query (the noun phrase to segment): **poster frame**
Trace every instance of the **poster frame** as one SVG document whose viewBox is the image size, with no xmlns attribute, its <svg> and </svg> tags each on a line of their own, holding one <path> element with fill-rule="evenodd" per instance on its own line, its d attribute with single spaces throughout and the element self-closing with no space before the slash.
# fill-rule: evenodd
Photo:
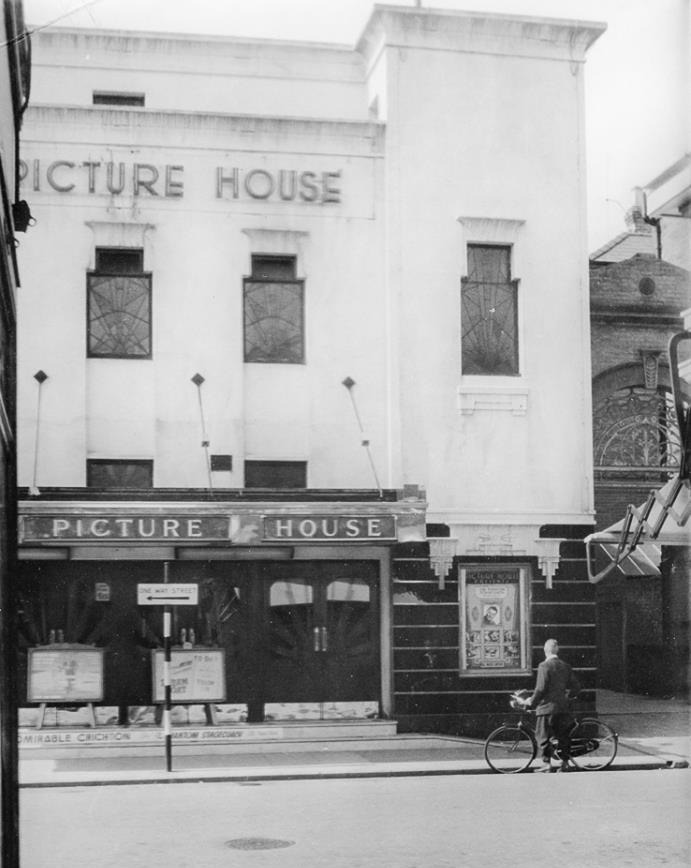
<svg viewBox="0 0 691 868">
<path fill-rule="evenodd" d="M 464 677 L 500 677 L 508 675 L 528 675 L 532 673 L 530 649 L 529 585 L 532 574 L 531 565 L 525 562 L 505 563 L 487 563 L 480 562 L 464 564 L 458 567 L 459 610 L 459 674 Z M 478 571 L 491 571 L 495 573 L 503 573 L 512 574 L 518 572 L 519 600 L 518 606 L 519 618 L 519 650 L 521 665 L 514 667 L 486 667 L 468 668 L 466 636 L 466 608 L 468 603 L 466 587 L 468 577 Z"/>
<path fill-rule="evenodd" d="M 103 701 L 104 693 L 104 648 L 77 644 L 62 643 L 58 644 L 36 646 L 28 649 L 27 684 L 27 702 L 39 704 L 62 705 L 80 705 Z M 76 696 L 67 696 L 59 690 L 45 692 L 41 695 L 37 695 L 34 682 L 35 676 L 34 661 L 47 654 L 62 655 L 67 662 L 80 655 L 96 655 L 99 661 L 96 668 L 97 674 L 97 688 L 90 693 L 86 692 Z"/>
<path fill-rule="evenodd" d="M 220 658 L 220 678 L 219 691 L 213 695 L 198 697 L 193 696 L 177 698 L 173 692 L 171 701 L 173 705 L 194 705 L 225 702 L 227 693 L 226 686 L 226 653 L 224 648 L 200 646 L 194 646 L 190 648 L 175 647 L 171 648 L 171 678 L 172 680 L 175 659 L 185 655 L 191 655 L 197 653 L 211 654 Z M 151 695 L 153 704 L 160 705 L 165 702 L 163 687 L 159 697 L 157 688 L 163 677 L 164 649 L 160 648 L 151 649 Z"/>
</svg>

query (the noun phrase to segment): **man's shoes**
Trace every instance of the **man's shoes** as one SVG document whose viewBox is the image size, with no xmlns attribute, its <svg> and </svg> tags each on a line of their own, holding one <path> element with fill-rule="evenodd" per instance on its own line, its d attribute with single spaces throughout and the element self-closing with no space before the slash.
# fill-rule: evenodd
<svg viewBox="0 0 691 868">
<path fill-rule="evenodd" d="M 568 761 L 564 760 L 561 764 L 559 768 L 556 770 L 559 772 L 568 772 L 571 770 L 570 769 Z"/>
<path fill-rule="evenodd" d="M 556 768 L 552 767 L 551 763 L 544 763 L 541 767 L 533 769 L 535 773 L 552 773 L 556 771 Z"/>
</svg>

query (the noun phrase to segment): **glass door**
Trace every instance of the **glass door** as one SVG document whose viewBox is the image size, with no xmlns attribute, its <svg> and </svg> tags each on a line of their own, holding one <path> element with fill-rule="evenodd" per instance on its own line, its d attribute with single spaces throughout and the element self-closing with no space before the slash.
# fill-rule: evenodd
<svg viewBox="0 0 691 868">
<path fill-rule="evenodd" d="M 374 620 L 373 586 L 365 579 L 355 578 L 340 578 L 326 581 L 322 586 L 322 622 L 320 640 L 323 688 L 326 699 L 333 701 L 356 701 L 379 695 L 379 681 L 378 626 Z"/>
<path fill-rule="evenodd" d="M 377 580 L 368 570 L 343 569 L 343 565 L 291 564 L 293 574 L 268 578 L 266 585 L 267 635 L 264 692 L 265 701 L 276 703 L 321 703 L 378 701 L 380 689 Z M 299 566 L 300 576 L 294 570 Z"/>
</svg>

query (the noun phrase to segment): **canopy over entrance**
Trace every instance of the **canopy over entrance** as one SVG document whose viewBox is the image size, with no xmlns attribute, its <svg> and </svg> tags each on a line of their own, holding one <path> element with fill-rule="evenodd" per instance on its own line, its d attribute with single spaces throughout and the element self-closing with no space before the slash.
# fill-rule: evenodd
<svg viewBox="0 0 691 868">
<path fill-rule="evenodd" d="M 672 337 L 669 346 L 669 356 L 676 416 L 678 423 L 682 449 L 678 475 L 657 490 L 652 490 L 644 504 L 638 507 L 629 504 L 624 519 L 585 538 L 589 580 L 595 584 L 617 568 L 626 576 L 659 576 L 662 546 L 691 546 L 691 526 L 687 526 L 691 511 L 691 411 L 688 405 L 688 391 L 691 380 L 691 331 L 687 330 Z M 598 570 L 594 563 L 598 552 L 604 553 L 610 562 Z M 591 548 L 594 543 L 598 544 L 596 552 Z"/>
<path fill-rule="evenodd" d="M 644 504 L 638 507 L 630 505 L 624 518 L 607 528 L 585 538 L 589 577 L 591 582 L 598 582 L 617 567 L 624 575 L 633 576 L 646 575 L 659 577 L 662 546 L 691 546 L 691 526 L 687 525 L 691 513 L 691 482 L 676 478 L 669 481 L 661 489 L 652 491 Z M 591 547 L 598 543 L 599 551 L 604 553 L 610 562 L 598 571 L 594 565 L 597 561 L 597 556 Z"/>
</svg>

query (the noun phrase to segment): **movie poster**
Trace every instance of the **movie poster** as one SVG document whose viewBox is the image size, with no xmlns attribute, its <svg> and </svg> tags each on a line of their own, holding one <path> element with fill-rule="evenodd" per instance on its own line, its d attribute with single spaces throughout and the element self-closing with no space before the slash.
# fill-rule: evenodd
<svg viewBox="0 0 691 868">
<path fill-rule="evenodd" d="M 488 669 L 522 669 L 521 648 L 521 592 L 519 570 L 481 570 L 467 572 L 464 587 L 464 666 L 465 670 Z"/>
<path fill-rule="evenodd" d="M 29 660 L 27 700 L 33 703 L 83 703 L 101 701 L 103 697 L 103 648 L 81 647 L 66 644 L 61 646 L 50 645 L 29 649 Z"/>
</svg>

